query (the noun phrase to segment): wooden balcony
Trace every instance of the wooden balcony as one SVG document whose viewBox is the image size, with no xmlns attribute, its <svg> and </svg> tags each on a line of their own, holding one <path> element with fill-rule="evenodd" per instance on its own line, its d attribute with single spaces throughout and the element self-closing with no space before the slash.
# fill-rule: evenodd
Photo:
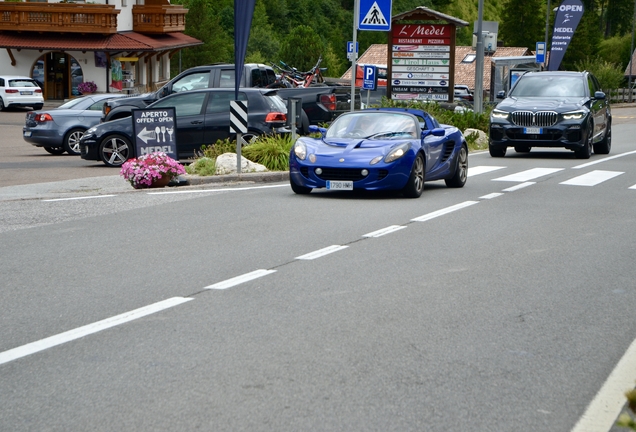
<svg viewBox="0 0 636 432">
<path fill-rule="evenodd" d="M 117 34 L 117 17 L 120 12 L 114 5 L 59 3 L 35 3 L 13 2 L 0 2 L 0 30 L 44 32 Z"/>
<path fill-rule="evenodd" d="M 179 5 L 133 5 L 132 11 L 133 15 L 133 31 L 140 33 L 156 34 L 185 31 L 185 16 L 189 10 Z"/>
</svg>

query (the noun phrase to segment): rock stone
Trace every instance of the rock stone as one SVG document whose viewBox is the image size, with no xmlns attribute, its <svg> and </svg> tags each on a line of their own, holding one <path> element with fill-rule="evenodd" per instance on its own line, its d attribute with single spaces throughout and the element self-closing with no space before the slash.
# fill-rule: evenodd
<svg viewBox="0 0 636 432">
<path fill-rule="evenodd" d="M 478 129 L 468 128 L 463 133 L 464 137 L 468 137 L 472 134 L 478 134 L 478 139 L 477 137 L 476 143 L 480 148 L 484 148 L 487 147 L 488 143 L 488 138 L 487 134 L 483 131 Z"/>
<path fill-rule="evenodd" d="M 225 153 L 217 157 L 216 162 L 216 175 L 234 174 L 237 173 L 237 155 L 234 153 Z M 260 164 L 255 163 L 242 156 L 241 159 L 241 173 L 262 172 L 269 171 L 266 167 Z"/>
</svg>

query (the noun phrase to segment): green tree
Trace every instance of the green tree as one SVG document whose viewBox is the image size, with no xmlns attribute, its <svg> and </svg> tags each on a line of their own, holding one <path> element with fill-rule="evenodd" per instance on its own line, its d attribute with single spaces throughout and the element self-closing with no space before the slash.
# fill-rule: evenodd
<svg viewBox="0 0 636 432">
<path fill-rule="evenodd" d="M 187 16 L 185 33 L 197 39 L 201 40 L 205 44 L 197 46 L 183 49 L 181 53 L 181 69 L 183 70 L 194 66 L 222 61 L 228 61 L 233 51 L 232 41 L 220 26 L 218 18 L 214 13 L 210 4 L 211 0 L 187 0 L 182 3 L 184 7 L 189 9 Z M 178 71 L 178 62 L 171 62 L 171 74 L 174 76 Z"/>
<path fill-rule="evenodd" d="M 616 36 L 600 41 L 598 55 L 605 61 L 616 64 L 622 71 L 626 68 L 629 62 L 631 45 L 631 34 L 627 34 L 621 37 Z"/>
<path fill-rule="evenodd" d="M 533 50 L 536 48 L 536 42 L 544 39 L 545 20 L 542 16 L 541 10 L 545 11 L 545 7 L 541 0 L 508 0 L 503 9 L 502 18 L 499 28 L 499 39 L 504 41 L 506 46 L 521 47 L 526 47 Z"/>
<path fill-rule="evenodd" d="M 313 67 L 320 56 L 326 52 L 326 46 L 319 35 L 309 26 L 301 25 L 292 30 L 282 43 L 280 53 L 280 57 L 289 65 L 295 67 L 299 70 L 306 71 Z"/>
<path fill-rule="evenodd" d="M 598 22 L 593 9 L 590 9 L 584 2 L 585 11 L 577 28 L 576 29 L 559 68 L 561 70 L 574 70 L 576 63 L 582 61 L 592 53 L 597 53 L 599 44 L 601 40 L 602 36 L 601 32 L 598 26 Z"/>
</svg>

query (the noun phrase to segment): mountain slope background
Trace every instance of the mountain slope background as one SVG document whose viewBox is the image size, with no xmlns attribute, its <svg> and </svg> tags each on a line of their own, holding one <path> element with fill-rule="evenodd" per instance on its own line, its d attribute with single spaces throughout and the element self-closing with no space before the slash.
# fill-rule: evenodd
<svg viewBox="0 0 636 432">
<path fill-rule="evenodd" d="M 256 0 L 247 52 L 246 61 L 270 64 L 282 61 L 302 71 L 309 70 L 322 55 L 321 67 L 328 68 L 325 76 L 340 77 L 351 65 L 346 58 L 346 42 L 352 40 L 354 0 Z M 607 73 L 616 75 L 615 79 L 620 80 L 630 57 L 631 36 L 634 4 L 632 0 L 582 0 L 586 10 L 564 58 L 560 69 L 605 68 Z M 173 4 L 182 4 L 189 9 L 186 21 L 186 33 L 205 42 L 202 46 L 184 49 L 179 62 L 173 61 L 173 75 L 178 72 L 177 68 L 181 63 L 181 70 L 200 64 L 234 61 L 234 0 L 174 0 Z M 545 40 L 547 0 L 484 0 L 483 20 L 499 22 L 498 40 L 506 46 L 525 46 L 534 50 L 536 42 Z M 457 45 L 472 45 L 473 25 L 478 16 L 478 0 L 392 0 L 392 15 L 396 15 L 423 6 L 468 22 L 468 26 L 457 29 Z M 358 30 L 357 35 L 361 54 L 373 43 L 387 43 L 388 33 Z M 554 12 L 549 13 L 549 40 L 552 32 Z M 561 4 L 559 0 L 551 2 L 550 10 Z"/>
</svg>

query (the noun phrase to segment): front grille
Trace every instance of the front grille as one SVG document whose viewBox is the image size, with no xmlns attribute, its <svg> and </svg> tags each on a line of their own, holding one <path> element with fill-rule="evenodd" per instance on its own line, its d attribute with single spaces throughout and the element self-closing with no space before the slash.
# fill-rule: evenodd
<svg viewBox="0 0 636 432">
<path fill-rule="evenodd" d="M 388 170 L 382 169 L 378 171 L 378 180 L 381 180 L 385 178 L 388 174 Z"/>
<path fill-rule="evenodd" d="M 320 179 L 325 180 L 346 180 L 357 181 L 366 177 L 361 174 L 361 169 L 335 168 L 322 168 L 322 172 L 320 175 L 316 174 Z"/>
<path fill-rule="evenodd" d="M 512 113 L 512 122 L 516 125 L 526 127 L 547 127 L 555 125 L 559 115 L 553 111 L 539 111 L 535 112 L 529 111 L 517 111 Z"/>
</svg>

